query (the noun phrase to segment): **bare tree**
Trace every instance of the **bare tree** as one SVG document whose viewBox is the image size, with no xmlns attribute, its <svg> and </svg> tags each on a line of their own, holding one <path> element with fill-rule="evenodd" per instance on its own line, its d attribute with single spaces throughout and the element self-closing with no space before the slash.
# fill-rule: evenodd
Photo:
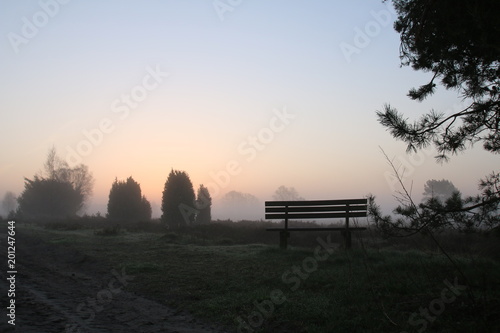
<svg viewBox="0 0 500 333">
<path fill-rule="evenodd" d="M 65 183 L 71 184 L 75 191 L 79 193 L 83 199 L 82 207 L 92 194 L 92 191 L 94 183 L 94 179 L 87 166 L 83 164 L 80 164 L 72 168 L 70 168 L 67 162 L 60 158 L 57 154 L 56 150 L 53 146 L 48 152 L 46 161 L 44 165 L 44 169 L 45 173 L 42 173 L 42 178 L 44 178 Z"/>
</svg>

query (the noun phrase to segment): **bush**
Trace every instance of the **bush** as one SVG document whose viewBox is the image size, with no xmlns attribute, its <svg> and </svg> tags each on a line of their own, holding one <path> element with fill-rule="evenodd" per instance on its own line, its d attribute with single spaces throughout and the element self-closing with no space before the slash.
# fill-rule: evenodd
<svg viewBox="0 0 500 333">
<path fill-rule="evenodd" d="M 113 226 L 105 227 L 101 230 L 98 230 L 94 231 L 94 235 L 99 236 L 117 236 L 120 232 L 120 227 L 119 225 L 115 225 Z"/>
</svg>

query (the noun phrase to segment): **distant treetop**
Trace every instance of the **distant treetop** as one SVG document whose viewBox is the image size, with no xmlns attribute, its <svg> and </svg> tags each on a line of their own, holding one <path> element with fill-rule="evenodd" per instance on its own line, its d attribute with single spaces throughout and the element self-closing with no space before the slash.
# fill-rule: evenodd
<svg viewBox="0 0 500 333">
<path fill-rule="evenodd" d="M 293 187 L 288 187 L 282 185 L 282 186 L 278 187 L 273 195 L 273 200 L 280 201 L 301 201 L 305 200 L 304 198 L 300 196 L 296 189 Z"/>
</svg>

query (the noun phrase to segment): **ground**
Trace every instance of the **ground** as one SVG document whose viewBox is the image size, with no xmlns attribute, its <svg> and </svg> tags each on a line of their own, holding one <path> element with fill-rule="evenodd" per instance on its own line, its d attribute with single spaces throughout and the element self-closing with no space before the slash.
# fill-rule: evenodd
<svg viewBox="0 0 500 333">
<path fill-rule="evenodd" d="M 16 330 L 7 323 L 8 288 L 6 226 L 0 232 L 0 255 L 4 263 L 0 269 L 1 305 L 4 309 L 0 323 L 0 332 L 234 332 L 274 333 L 387 332 L 500 332 L 500 243 L 496 234 L 462 234 L 451 231 L 434 236 L 440 245 L 426 235 L 416 235 L 410 238 L 385 239 L 373 227 L 354 235 L 352 251 L 343 250 L 342 236 L 337 232 L 320 232 L 294 233 L 290 239 L 290 248 L 285 251 L 279 249 L 277 234 L 266 232 L 267 222 L 220 222 L 172 231 L 154 223 L 117 227 L 98 221 L 83 221 L 25 225 L 18 222 L 16 229 Z"/>
<path fill-rule="evenodd" d="M 193 333 L 226 332 L 221 328 L 195 319 L 187 313 L 173 309 L 127 290 L 127 284 L 131 278 L 125 270 L 119 271 L 110 266 L 105 260 L 82 254 L 66 246 L 47 243 L 30 235 L 18 231 L 16 235 L 16 266 L 17 270 L 15 295 L 16 309 L 15 327 L 7 323 L 4 314 L 0 326 L 0 332 L 44 333 L 49 332 L 166 332 Z M 8 285 L 6 270 L 2 268 L 0 282 L 2 293 L 2 299 L 6 300 Z M 3 241 L 0 249 L 2 258 L 7 258 L 7 247 Z M 0 238 L 6 240 L 5 229 Z M 105 259 L 106 253 L 101 253 Z"/>
</svg>

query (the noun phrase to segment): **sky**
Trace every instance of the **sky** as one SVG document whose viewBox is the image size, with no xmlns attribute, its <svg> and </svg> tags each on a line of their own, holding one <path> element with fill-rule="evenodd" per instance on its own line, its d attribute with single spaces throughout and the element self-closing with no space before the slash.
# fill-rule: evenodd
<svg viewBox="0 0 500 333">
<path fill-rule="evenodd" d="M 160 215 L 159 207 L 165 182 L 171 169 L 187 171 L 196 190 L 203 183 L 213 196 L 213 218 L 237 218 L 224 211 L 219 203 L 227 192 L 236 191 L 253 195 L 261 201 L 270 200 L 278 186 L 294 187 L 305 199 L 333 199 L 358 198 L 373 193 L 384 210 L 389 211 L 398 204 L 393 197 L 398 188 L 381 148 L 397 167 L 405 167 L 403 180 L 418 202 L 428 179 L 448 179 L 466 195 L 476 194 L 479 179 L 499 168 L 497 158 L 478 145 L 442 164 L 435 162 L 433 148 L 407 155 L 405 143 L 396 141 L 377 121 L 376 112 L 388 103 L 413 120 L 432 109 L 447 114 L 459 110 L 463 102 L 456 91 L 447 91 L 441 87 L 425 102 L 414 102 L 406 96 L 409 89 L 428 82 L 431 75 L 400 66 L 399 36 L 392 27 L 396 16 L 391 6 L 381 1 L 215 0 L 182 1 L 94 0 L 0 1 L 0 108 L 2 135 L 0 142 L 0 196 L 7 191 L 21 194 L 25 179 L 41 171 L 48 151 L 52 146 L 72 166 L 82 163 L 88 166 L 95 180 L 93 195 L 87 206 L 87 213 L 105 212 L 110 188 L 115 178 L 123 180 L 130 176 L 141 184 L 142 192 L 152 203 L 155 217 Z M 264 219 L 263 203 L 261 211 L 255 210 L 254 219 Z"/>
</svg>

